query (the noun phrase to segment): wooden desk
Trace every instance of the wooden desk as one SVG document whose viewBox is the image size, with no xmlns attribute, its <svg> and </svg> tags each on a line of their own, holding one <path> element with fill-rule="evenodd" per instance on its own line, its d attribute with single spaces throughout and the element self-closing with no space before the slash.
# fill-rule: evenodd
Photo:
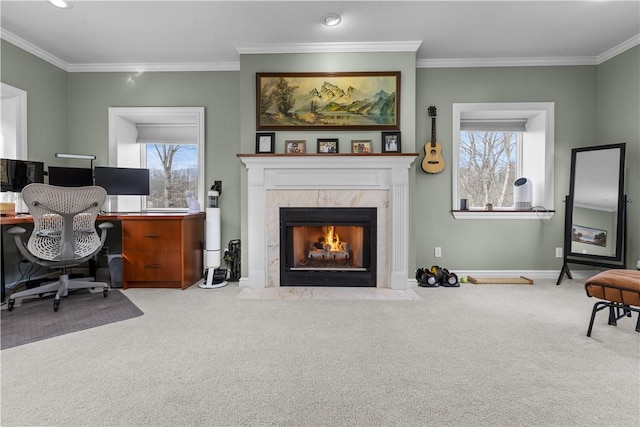
<svg viewBox="0 0 640 427">
<path fill-rule="evenodd" d="M 185 289 L 203 278 L 204 236 L 204 228 L 205 214 L 163 213 L 145 212 L 141 213 L 113 213 L 98 215 L 98 221 L 119 221 L 122 225 L 123 289 L 136 287 L 147 288 L 157 287 Z M 33 223 L 31 215 L 12 215 L 0 217 L 0 225 L 16 225 Z M 4 265 L 2 265 L 2 299 L 4 302 Z M 2 247 L 2 264 L 4 264 L 4 247 Z M 1 244 L 4 246 L 4 237 Z"/>
<path fill-rule="evenodd" d="M 122 222 L 123 289 L 132 287 L 151 288 L 161 287 L 185 289 L 203 278 L 204 234 L 204 213 L 190 215 L 180 214 L 150 214 L 119 215 L 118 219 Z"/>
</svg>

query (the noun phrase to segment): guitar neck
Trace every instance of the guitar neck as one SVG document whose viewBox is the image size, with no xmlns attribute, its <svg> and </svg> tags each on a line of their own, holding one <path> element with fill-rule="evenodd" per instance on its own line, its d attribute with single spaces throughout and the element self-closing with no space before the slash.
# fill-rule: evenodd
<svg viewBox="0 0 640 427">
<path fill-rule="evenodd" d="M 434 147 L 435 147 L 436 143 L 436 122 L 435 117 L 432 117 L 432 123 L 431 142 L 431 146 Z"/>
</svg>

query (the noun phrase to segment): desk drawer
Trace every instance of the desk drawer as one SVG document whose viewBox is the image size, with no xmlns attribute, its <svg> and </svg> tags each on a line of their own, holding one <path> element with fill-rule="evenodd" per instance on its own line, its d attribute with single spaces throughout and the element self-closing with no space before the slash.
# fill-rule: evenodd
<svg viewBox="0 0 640 427">
<path fill-rule="evenodd" d="M 136 250 L 144 250 L 165 251 L 181 247 L 181 221 L 165 220 L 143 221 L 125 221 L 122 222 L 122 231 L 123 251 Z"/>
<path fill-rule="evenodd" d="M 181 282 L 181 276 L 182 268 L 181 251 L 159 251 L 128 251 L 123 253 L 124 273 L 124 281 L 137 281 L 152 282 L 156 281 L 167 282 L 174 281 Z"/>
</svg>

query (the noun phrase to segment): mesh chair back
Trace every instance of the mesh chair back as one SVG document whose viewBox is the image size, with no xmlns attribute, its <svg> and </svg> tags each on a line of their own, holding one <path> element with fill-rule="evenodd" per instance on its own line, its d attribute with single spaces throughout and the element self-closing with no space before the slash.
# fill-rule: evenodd
<svg viewBox="0 0 640 427">
<path fill-rule="evenodd" d="M 35 183 L 25 186 L 22 192 L 23 199 L 33 217 L 34 227 L 26 248 L 35 256 L 43 260 L 58 261 L 82 261 L 94 255 L 101 248 L 101 240 L 96 230 L 95 223 L 99 212 L 106 199 L 106 191 L 101 187 L 97 186 L 75 187 L 61 187 Z"/>
</svg>

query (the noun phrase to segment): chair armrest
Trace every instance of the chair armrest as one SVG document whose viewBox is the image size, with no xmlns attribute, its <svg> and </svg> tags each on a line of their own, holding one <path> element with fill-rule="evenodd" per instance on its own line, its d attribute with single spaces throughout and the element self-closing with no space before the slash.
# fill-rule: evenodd
<svg viewBox="0 0 640 427">
<path fill-rule="evenodd" d="M 14 236 L 14 240 L 17 247 L 21 255 L 30 262 L 35 263 L 39 260 L 31 254 L 27 249 L 21 237 L 23 235 L 26 233 L 26 229 L 21 227 L 15 226 L 7 230 L 7 233 Z"/>
<path fill-rule="evenodd" d="M 22 234 L 26 233 L 26 229 L 22 228 L 23 227 L 14 226 L 7 230 L 7 233 L 13 235 Z"/>
<path fill-rule="evenodd" d="M 103 222 L 99 224 L 98 225 L 98 229 L 99 227 L 101 231 L 100 234 L 100 240 L 101 242 L 100 247 L 104 246 L 106 240 L 107 234 L 107 230 L 114 227 L 113 223 L 109 222 Z"/>
</svg>

